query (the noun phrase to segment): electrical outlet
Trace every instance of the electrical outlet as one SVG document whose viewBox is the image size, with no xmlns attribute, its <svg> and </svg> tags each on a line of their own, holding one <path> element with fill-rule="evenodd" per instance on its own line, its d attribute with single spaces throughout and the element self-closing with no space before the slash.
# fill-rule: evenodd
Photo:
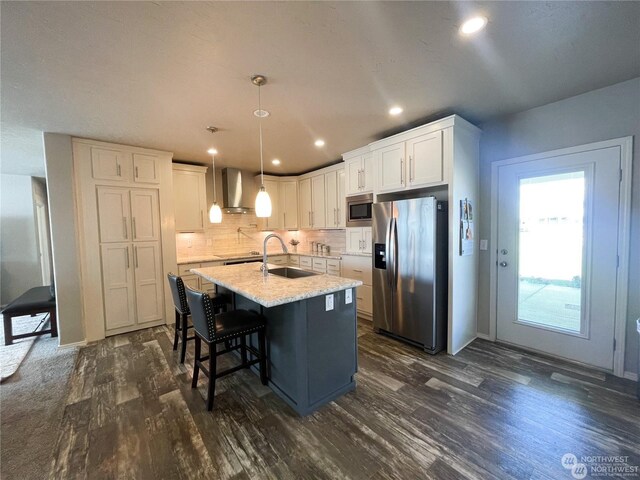
<svg viewBox="0 0 640 480">
<path fill-rule="evenodd" d="M 326 311 L 330 311 L 334 309 L 334 295 L 332 294 L 328 294 L 330 295 L 326 295 Z"/>
<path fill-rule="evenodd" d="M 480 250 L 486 251 L 488 248 L 488 240 L 486 239 L 481 239 L 480 242 Z"/>
<path fill-rule="evenodd" d="M 352 293 L 352 289 L 348 289 L 346 290 L 345 291 L 345 304 L 351 304 L 353 301 Z"/>
</svg>

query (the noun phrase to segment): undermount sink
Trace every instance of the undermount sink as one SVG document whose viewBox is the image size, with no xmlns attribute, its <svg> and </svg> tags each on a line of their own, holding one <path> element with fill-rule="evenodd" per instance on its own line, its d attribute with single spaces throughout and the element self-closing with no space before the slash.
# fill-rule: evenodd
<svg viewBox="0 0 640 480">
<path fill-rule="evenodd" d="M 293 267 L 282 267 L 270 269 L 267 271 L 271 274 L 283 277 L 292 279 L 296 278 L 300 278 L 318 275 L 317 273 L 308 271 Z"/>
</svg>

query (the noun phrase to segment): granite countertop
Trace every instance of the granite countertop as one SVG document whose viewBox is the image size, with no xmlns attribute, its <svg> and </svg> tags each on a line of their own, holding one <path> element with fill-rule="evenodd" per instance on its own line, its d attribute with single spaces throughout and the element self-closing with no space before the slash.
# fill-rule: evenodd
<svg viewBox="0 0 640 480">
<path fill-rule="evenodd" d="M 322 274 L 299 278 L 291 279 L 270 274 L 264 278 L 259 262 L 193 269 L 189 270 L 211 282 L 226 288 L 263 306 L 268 308 L 360 286 L 364 283 L 360 281 Z M 278 268 L 278 265 L 269 265 L 269 268 Z"/>
<path fill-rule="evenodd" d="M 255 254 L 239 253 L 237 254 L 209 255 L 184 257 L 178 257 L 177 262 L 178 265 L 214 261 L 226 261 L 250 259 L 261 259 L 263 254 Z M 295 252 L 289 251 L 289 255 L 302 256 L 307 256 L 340 260 L 342 255 L 332 253 L 326 254 L 308 251 L 303 251 Z M 267 254 L 271 257 L 272 256 L 287 255 L 286 253 L 274 251 Z"/>
</svg>

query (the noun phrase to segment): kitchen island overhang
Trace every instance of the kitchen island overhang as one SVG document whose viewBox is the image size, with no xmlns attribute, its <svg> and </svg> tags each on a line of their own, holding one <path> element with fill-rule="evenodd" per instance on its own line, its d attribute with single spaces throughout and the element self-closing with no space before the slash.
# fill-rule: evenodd
<svg viewBox="0 0 640 480">
<path fill-rule="evenodd" d="M 355 288 L 363 284 L 359 281 L 322 274 L 301 278 L 285 278 L 270 274 L 264 277 L 258 262 L 196 269 L 190 271 L 215 284 L 220 291 L 232 293 L 232 308 L 253 310 L 263 314 L 267 322 L 267 342 L 269 387 L 300 415 L 304 416 L 355 388 L 355 374 L 357 370 L 357 321 Z M 257 338 L 250 337 L 250 344 L 257 345 Z M 278 266 L 269 264 L 270 269 Z"/>
</svg>

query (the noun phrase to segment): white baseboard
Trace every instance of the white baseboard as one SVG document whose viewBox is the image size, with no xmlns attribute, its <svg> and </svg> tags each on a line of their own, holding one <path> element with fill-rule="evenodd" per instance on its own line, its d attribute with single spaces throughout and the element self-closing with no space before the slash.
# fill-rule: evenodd
<svg viewBox="0 0 640 480">
<path fill-rule="evenodd" d="M 490 341 L 492 341 L 490 337 L 490 335 L 478 332 L 476 333 L 476 337 L 482 339 Z"/>
<path fill-rule="evenodd" d="M 83 341 L 65 344 L 59 344 L 58 347 L 59 349 L 63 349 L 79 347 L 88 345 L 87 344 L 87 340 L 83 340 Z"/>
<path fill-rule="evenodd" d="M 625 371 L 623 375 L 623 378 L 635 381 L 638 381 L 638 374 L 628 371 Z"/>
</svg>

